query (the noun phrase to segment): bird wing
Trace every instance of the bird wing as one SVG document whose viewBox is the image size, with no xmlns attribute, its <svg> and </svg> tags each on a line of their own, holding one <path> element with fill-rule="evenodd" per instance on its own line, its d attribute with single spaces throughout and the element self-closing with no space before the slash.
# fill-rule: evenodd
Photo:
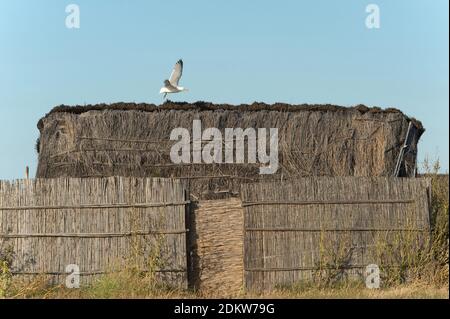
<svg viewBox="0 0 450 319">
<path fill-rule="evenodd" d="M 165 80 L 164 82 L 164 86 L 168 89 L 172 91 L 172 90 L 176 90 L 176 87 L 173 85 L 172 84 L 169 80 Z"/>
<path fill-rule="evenodd" d="M 175 65 L 173 69 L 172 73 L 169 79 L 170 84 L 171 84 L 174 86 L 178 86 L 179 81 L 182 75 L 183 69 L 183 61 L 180 59 Z"/>
</svg>

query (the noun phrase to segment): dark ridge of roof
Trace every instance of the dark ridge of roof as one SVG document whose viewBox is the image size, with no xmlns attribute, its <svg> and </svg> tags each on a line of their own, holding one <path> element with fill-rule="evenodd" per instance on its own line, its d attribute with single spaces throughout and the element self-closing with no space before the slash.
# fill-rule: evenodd
<svg viewBox="0 0 450 319">
<path fill-rule="evenodd" d="M 160 105 L 141 103 L 131 103 L 121 102 L 110 104 L 80 105 L 73 106 L 61 105 L 54 107 L 50 112 L 46 114 L 44 118 L 54 113 L 64 113 L 81 114 L 90 111 L 101 111 L 105 110 L 126 111 L 133 110 L 147 112 L 151 112 L 165 110 L 182 110 L 186 111 L 193 110 L 209 111 L 220 110 L 260 111 L 274 111 L 287 112 L 310 111 L 319 111 L 323 112 L 334 111 L 357 111 L 362 114 L 369 113 L 400 113 L 404 115 L 401 111 L 395 108 L 389 108 L 383 109 L 379 107 L 368 107 L 361 104 L 350 107 L 346 107 L 329 104 L 301 104 L 297 105 L 282 103 L 268 104 L 261 102 L 255 102 L 251 104 L 232 105 L 228 104 L 214 104 L 210 102 L 198 101 L 193 103 L 183 102 L 177 102 L 167 101 Z M 414 118 L 405 117 L 412 121 L 419 130 L 424 131 L 422 123 Z"/>
</svg>

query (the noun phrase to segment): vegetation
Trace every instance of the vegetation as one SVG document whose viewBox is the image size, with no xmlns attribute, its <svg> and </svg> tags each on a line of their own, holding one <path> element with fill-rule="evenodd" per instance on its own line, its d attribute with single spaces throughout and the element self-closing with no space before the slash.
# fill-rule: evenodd
<svg viewBox="0 0 450 319">
<path fill-rule="evenodd" d="M 260 294 L 243 292 L 232 295 L 218 295 L 213 292 L 198 292 L 190 290 L 175 289 L 161 285 L 149 284 L 149 278 L 131 269 L 125 270 L 107 275 L 99 279 L 90 286 L 77 289 L 68 289 L 62 285 L 54 287 L 48 285 L 44 277 L 38 277 L 29 283 L 15 284 L 9 291 L 7 298 L 39 298 L 50 299 L 103 298 L 126 299 L 130 298 L 149 299 L 168 299 L 172 298 L 181 299 L 190 298 L 275 298 L 322 298 L 326 299 L 339 298 L 359 298 L 364 299 L 371 298 L 412 298 L 424 299 L 449 298 L 448 286 L 439 287 L 421 284 L 406 284 L 389 288 L 373 289 L 368 289 L 361 284 L 356 283 L 326 288 L 321 288 L 313 285 L 307 286 L 294 286 Z"/>
<path fill-rule="evenodd" d="M 430 215 L 431 227 L 431 235 L 428 254 L 426 260 L 426 272 L 416 274 L 417 279 L 426 281 L 431 284 L 448 285 L 449 281 L 449 178 L 448 174 L 444 175 L 439 175 L 440 167 L 439 159 L 430 165 L 430 160 L 425 160 L 424 165 L 424 172 L 426 176 L 431 178 L 431 211 Z"/>
<path fill-rule="evenodd" d="M 375 242 L 373 253 L 373 258 L 380 265 L 381 286 L 386 289 L 396 289 L 405 285 L 416 287 L 427 287 L 431 289 L 448 289 L 449 277 L 449 184 L 448 175 L 439 174 L 440 169 L 439 160 L 431 164 L 429 160 L 425 160 L 423 167 L 423 176 L 431 179 L 431 201 L 430 214 L 431 230 L 430 235 L 423 238 L 422 234 L 413 231 L 400 233 L 395 233 L 391 238 L 387 232 L 379 235 Z M 328 239 L 322 234 L 320 249 L 320 259 L 317 265 L 317 269 L 313 274 L 314 285 L 304 284 L 299 284 L 292 287 L 295 292 L 319 289 L 329 289 L 334 290 L 343 288 L 353 290 L 364 287 L 364 281 L 360 280 L 355 283 L 353 278 L 349 280 L 348 273 L 345 269 L 353 253 L 353 248 L 349 234 L 345 236 L 337 243 Z M 390 267 L 384 265 L 396 265 L 396 267 Z M 412 223 L 409 228 L 414 229 Z"/>
</svg>

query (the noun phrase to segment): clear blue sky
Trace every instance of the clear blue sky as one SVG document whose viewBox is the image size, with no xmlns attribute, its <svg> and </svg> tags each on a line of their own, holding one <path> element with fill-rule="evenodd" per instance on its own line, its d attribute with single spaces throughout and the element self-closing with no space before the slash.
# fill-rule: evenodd
<svg viewBox="0 0 450 319">
<path fill-rule="evenodd" d="M 396 107 L 421 120 L 427 130 L 420 144 L 420 159 L 427 155 L 441 160 L 444 172 L 449 168 L 449 86 L 448 0 L 369 0 L 248 1 L 234 0 L 221 1 L 205 0 L 190 1 L 60 0 L 0 0 L 0 175 L 0 179 L 23 178 L 25 165 L 29 165 L 34 176 L 37 160 L 34 145 L 38 132 L 36 125 L 39 119 L 55 105 L 127 101 L 161 103 L 159 89 L 177 58 L 184 58 L 185 70 L 182 82 L 191 91 L 172 99 L 192 101 L 200 100 L 238 104 L 256 101 L 298 103 L 331 103 L 349 106 L 361 103 L 371 106 Z M 81 12 L 81 28 L 77 30 L 65 28 L 65 6 L 71 3 L 79 4 Z M 366 4 L 377 3 L 381 10 L 381 29 L 366 29 Z"/>
</svg>

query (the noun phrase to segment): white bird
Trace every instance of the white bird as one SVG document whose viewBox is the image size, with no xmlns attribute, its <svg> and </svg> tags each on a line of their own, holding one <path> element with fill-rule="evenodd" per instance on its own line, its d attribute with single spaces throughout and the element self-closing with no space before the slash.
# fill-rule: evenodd
<svg viewBox="0 0 450 319">
<path fill-rule="evenodd" d="M 184 91 L 189 91 L 186 88 L 179 86 L 179 81 L 182 75 L 183 71 L 183 61 L 180 59 L 175 65 L 173 69 L 172 73 L 169 79 L 164 81 L 164 85 L 165 86 L 160 89 L 160 94 L 164 93 L 164 98 L 166 98 L 167 94 L 172 93 L 178 93 Z"/>
</svg>

